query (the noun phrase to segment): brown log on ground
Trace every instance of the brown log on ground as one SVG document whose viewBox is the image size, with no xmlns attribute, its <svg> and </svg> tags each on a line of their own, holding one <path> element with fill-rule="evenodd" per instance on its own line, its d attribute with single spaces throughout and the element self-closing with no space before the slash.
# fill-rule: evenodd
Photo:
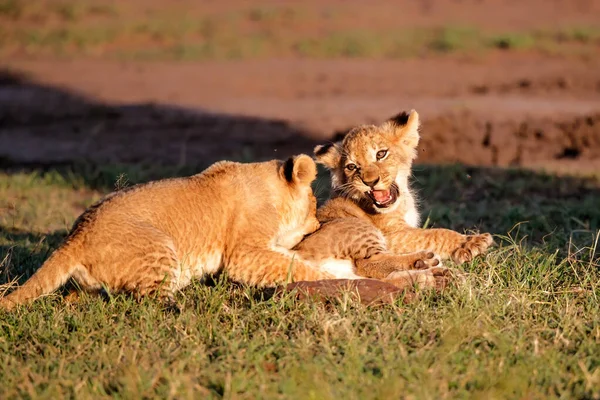
<svg viewBox="0 0 600 400">
<path fill-rule="evenodd" d="M 402 298 L 404 303 L 410 302 L 415 296 L 414 292 L 402 290 L 395 286 L 378 280 L 370 279 L 348 280 L 350 279 L 333 279 L 331 280 L 309 281 L 301 281 L 288 284 L 283 291 L 291 291 L 296 290 L 298 299 L 304 299 L 311 298 L 317 300 L 324 301 L 342 297 L 344 293 L 349 293 L 363 304 L 368 305 L 389 304 L 394 303 L 396 299 Z"/>
</svg>

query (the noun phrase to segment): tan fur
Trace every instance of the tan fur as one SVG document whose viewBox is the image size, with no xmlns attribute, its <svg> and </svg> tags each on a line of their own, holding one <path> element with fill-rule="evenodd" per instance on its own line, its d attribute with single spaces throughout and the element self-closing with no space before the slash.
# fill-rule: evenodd
<svg viewBox="0 0 600 400">
<path fill-rule="evenodd" d="M 303 240 L 296 248 L 303 259 L 324 260 L 333 257 L 352 260 L 357 275 L 388 280 L 409 276 L 426 276 L 425 281 L 430 281 L 443 270 L 439 263 L 440 259 L 452 258 L 456 263 L 464 263 L 485 252 L 493 242 L 490 234 L 464 235 L 448 229 L 420 229 L 415 197 L 408 182 L 419 139 L 419 116 L 414 110 L 409 114 L 402 114 L 378 126 L 368 125 L 354 128 L 340 142 L 315 147 L 315 157 L 330 170 L 332 181 L 332 198 L 318 210 L 317 215 L 322 225 L 321 229 Z M 366 194 L 371 190 L 389 192 L 389 202 L 378 205 L 375 198 Z M 421 273 L 399 273 L 393 271 L 423 269 Z"/>
<path fill-rule="evenodd" d="M 139 296 L 155 292 L 164 300 L 171 302 L 175 291 L 187 285 L 192 279 L 224 270 L 235 280 L 249 284 L 267 286 L 285 282 L 289 277 L 293 280 L 312 280 L 328 278 L 328 274 L 321 272 L 298 260 L 290 249 L 305 236 L 320 227 L 315 215 L 316 202 L 310 186 L 316 175 L 316 165 L 308 155 L 301 155 L 285 162 L 277 161 L 249 164 L 218 162 L 200 174 L 189 177 L 157 181 L 113 193 L 87 210 L 76 222 L 67 240 L 24 285 L 0 300 L 0 306 L 8 309 L 54 291 L 72 277 L 82 289 L 89 291 L 109 290 L 132 292 Z"/>
</svg>

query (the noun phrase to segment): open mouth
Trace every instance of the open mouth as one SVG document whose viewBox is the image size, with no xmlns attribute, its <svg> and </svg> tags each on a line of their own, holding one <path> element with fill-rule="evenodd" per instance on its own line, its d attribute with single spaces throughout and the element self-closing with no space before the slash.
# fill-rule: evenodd
<svg viewBox="0 0 600 400">
<path fill-rule="evenodd" d="M 398 194 L 397 190 L 393 190 L 391 187 L 391 190 L 372 190 L 367 193 L 375 205 L 380 208 L 385 208 L 390 206 L 396 202 Z"/>
</svg>

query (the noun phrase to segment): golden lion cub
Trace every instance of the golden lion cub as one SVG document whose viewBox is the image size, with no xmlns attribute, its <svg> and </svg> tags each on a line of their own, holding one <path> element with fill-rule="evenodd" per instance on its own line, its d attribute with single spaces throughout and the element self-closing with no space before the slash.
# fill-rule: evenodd
<svg viewBox="0 0 600 400">
<path fill-rule="evenodd" d="M 65 242 L 24 285 L 0 300 L 0 306 L 8 309 L 54 291 L 72 277 L 82 289 L 93 292 L 103 289 L 131 292 L 139 296 L 155 292 L 163 301 L 172 302 L 175 291 L 189 284 L 192 279 L 224 269 L 233 279 L 250 284 L 267 286 L 285 282 L 289 273 L 294 280 L 317 280 L 330 276 L 296 260 L 288 249 L 296 245 L 305 235 L 315 231 L 320 226 L 315 216 L 316 201 L 310 185 L 316 176 L 316 165 L 308 155 L 299 155 L 284 162 L 276 161 L 248 164 L 229 162 L 216 163 L 200 174 L 189 177 L 156 181 L 112 193 L 86 211 L 79 217 Z"/>
<path fill-rule="evenodd" d="M 440 260 L 451 257 L 456 263 L 463 263 L 486 251 L 493 241 L 490 234 L 466 235 L 446 229 L 420 229 L 415 199 L 408 182 L 419 139 L 419 116 L 413 109 L 410 114 L 402 113 L 379 126 L 369 125 L 359 126 L 351 130 L 341 141 L 315 147 L 316 159 L 331 171 L 332 198 L 318 210 L 317 216 L 322 225 L 318 231 L 304 239 L 295 249 L 301 257 L 318 263 L 323 270 L 338 277 L 354 278 L 360 276 L 382 279 L 403 287 L 415 281 L 426 285 L 435 285 L 435 277 L 447 275 L 448 269 L 441 267 Z"/>
</svg>

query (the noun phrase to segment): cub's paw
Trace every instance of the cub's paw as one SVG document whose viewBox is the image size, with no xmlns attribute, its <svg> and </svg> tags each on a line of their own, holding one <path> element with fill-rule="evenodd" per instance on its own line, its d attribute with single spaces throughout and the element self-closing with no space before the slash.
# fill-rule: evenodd
<svg viewBox="0 0 600 400">
<path fill-rule="evenodd" d="M 452 258 L 455 263 L 460 264 L 471 261 L 476 257 L 485 253 L 490 246 L 494 243 L 492 236 L 488 233 L 483 233 L 485 234 L 466 235 L 466 239 L 460 248 L 454 251 Z"/>
<path fill-rule="evenodd" d="M 444 267 L 435 267 L 429 269 L 433 275 L 435 280 L 435 287 L 436 291 L 440 291 L 444 290 L 447 286 L 457 286 L 466 282 L 466 274 L 457 269 Z"/>
<path fill-rule="evenodd" d="M 414 268 L 420 270 L 426 269 L 434 267 L 442 267 L 442 260 L 440 256 L 432 252 L 425 251 L 421 251 L 416 254 L 416 258 L 413 264 Z"/>
<path fill-rule="evenodd" d="M 412 288 L 416 286 L 422 289 L 432 289 L 438 291 L 442 290 L 459 277 L 458 271 L 448 268 L 439 266 L 426 269 L 418 270 L 395 271 L 390 274 L 383 280 L 400 288 Z"/>
<path fill-rule="evenodd" d="M 313 233 L 320 229 L 321 224 L 320 224 L 319 220 L 315 217 L 310 217 L 305 221 L 304 228 L 304 235 L 308 235 Z"/>
</svg>

